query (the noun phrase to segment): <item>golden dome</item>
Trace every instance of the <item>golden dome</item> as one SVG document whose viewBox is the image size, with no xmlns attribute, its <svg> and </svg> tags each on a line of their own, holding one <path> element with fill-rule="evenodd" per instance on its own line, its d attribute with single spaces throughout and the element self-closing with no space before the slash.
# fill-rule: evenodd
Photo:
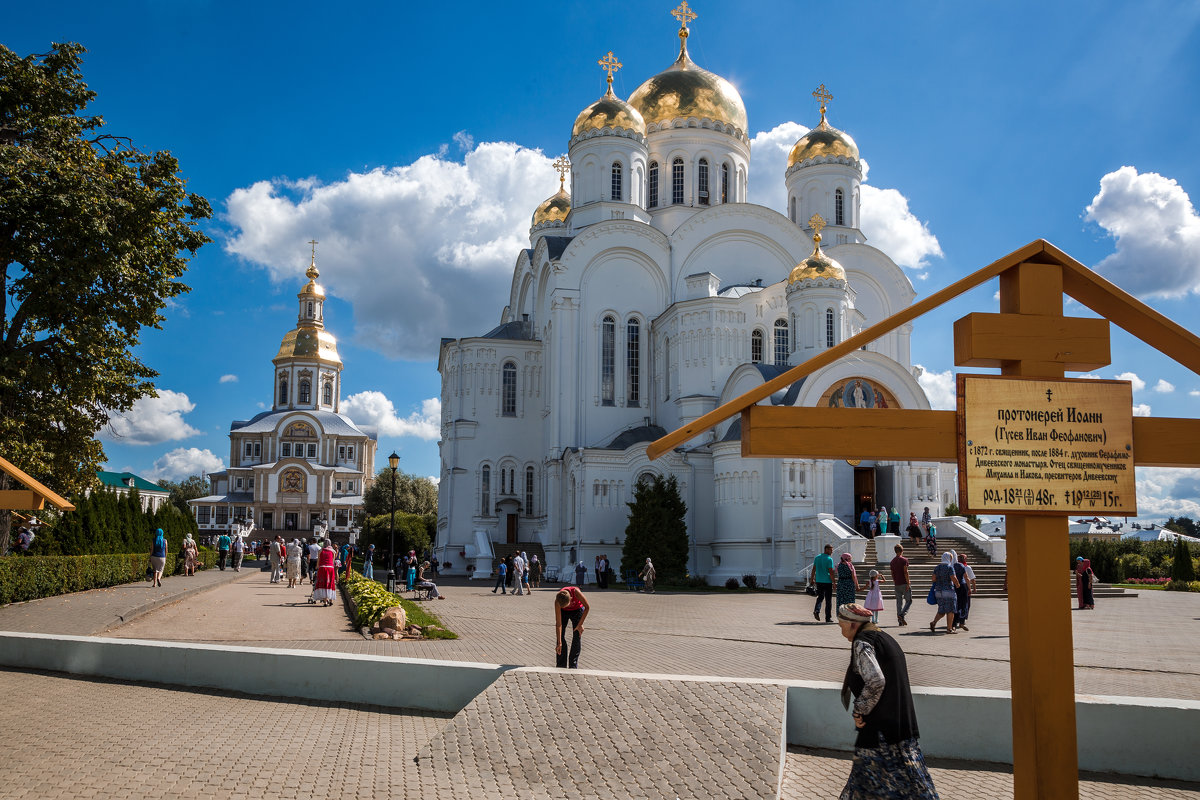
<svg viewBox="0 0 1200 800">
<path fill-rule="evenodd" d="M 859 160 L 859 151 L 855 142 L 849 135 L 829 125 L 822 114 L 820 123 L 797 141 L 789 156 L 788 168 L 815 157 L 844 157 L 854 161 Z"/>
<path fill-rule="evenodd" d="M 593 130 L 602 130 L 606 128 L 630 130 L 643 135 L 647 132 L 643 116 L 632 106 L 615 95 L 610 84 L 604 96 L 583 110 L 575 121 L 572 132 L 572 138 Z"/>
<path fill-rule="evenodd" d="M 561 185 L 559 191 L 541 203 L 534 212 L 531 225 L 535 227 L 544 223 L 564 222 L 571 209 L 571 197 Z"/>
<path fill-rule="evenodd" d="M 283 339 L 278 353 L 274 360 L 277 364 L 282 359 L 299 358 L 315 359 L 333 363 L 340 366 L 342 362 L 337 351 L 336 338 L 327 331 L 313 326 L 304 325 L 287 333 Z"/>
<path fill-rule="evenodd" d="M 821 237 L 820 231 L 826 224 L 823 218 L 815 214 L 809 221 L 814 231 L 813 237 L 814 247 L 812 254 L 793 268 L 788 278 L 788 286 L 807 279 L 826 279 L 845 280 L 845 273 L 843 267 L 836 261 L 825 255 L 820 248 Z"/>
<path fill-rule="evenodd" d="M 325 291 L 321 285 L 315 282 L 319 276 L 319 272 L 316 267 L 315 262 L 315 252 L 313 258 L 305 274 L 309 278 L 309 282 L 303 287 L 299 296 L 310 295 L 320 299 L 325 299 Z"/>
<path fill-rule="evenodd" d="M 733 126 L 744 134 L 748 128 L 747 116 L 744 104 L 737 90 L 725 79 L 696 65 L 689 57 L 686 48 L 686 35 L 681 35 L 680 55 L 671 67 L 646 81 L 629 97 L 629 104 L 639 111 L 647 124 L 661 124 L 677 118 L 706 118 Z"/>
</svg>

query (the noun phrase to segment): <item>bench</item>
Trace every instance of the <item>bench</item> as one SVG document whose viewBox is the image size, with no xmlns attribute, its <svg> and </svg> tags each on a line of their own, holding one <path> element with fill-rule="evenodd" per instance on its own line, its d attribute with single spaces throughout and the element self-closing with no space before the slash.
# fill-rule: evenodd
<svg viewBox="0 0 1200 800">
<path fill-rule="evenodd" d="M 625 571 L 623 575 L 627 589 L 632 591 L 637 590 L 645 590 L 645 585 L 644 580 L 641 579 L 636 571 Z"/>
<path fill-rule="evenodd" d="M 412 599 L 418 601 L 431 599 L 432 592 L 431 588 L 415 585 L 410 591 L 413 595 Z"/>
</svg>

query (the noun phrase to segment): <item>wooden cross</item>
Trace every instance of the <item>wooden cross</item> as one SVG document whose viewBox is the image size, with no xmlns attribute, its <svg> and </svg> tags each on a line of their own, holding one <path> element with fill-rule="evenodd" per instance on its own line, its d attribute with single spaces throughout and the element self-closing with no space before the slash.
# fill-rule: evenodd
<svg viewBox="0 0 1200 800">
<path fill-rule="evenodd" d="M 670 13 L 681 23 L 681 31 L 687 31 L 688 23 L 697 18 L 697 14 L 690 9 L 686 0 L 683 0 L 680 6 Z"/>
<path fill-rule="evenodd" d="M 561 155 L 553 162 L 552 166 L 559 172 L 560 178 L 560 191 L 562 190 L 565 182 L 565 175 L 570 167 L 570 163 L 565 155 Z"/>
<path fill-rule="evenodd" d="M 597 62 L 607 74 L 607 82 L 611 87 L 614 72 L 618 71 L 623 65 L 614 56 L 613 52 L 610 50 L 604 58 Z"/>
<path fill-rule="evenodd" d="M 816 91 L 812 92 L 812 96 L 817 99 L 820 105 L 820 113 L 823 121 L 826 113 L 826 108 L 828 101 L 834 98 L 827 90 L 823 82 Z"/>
</svg>

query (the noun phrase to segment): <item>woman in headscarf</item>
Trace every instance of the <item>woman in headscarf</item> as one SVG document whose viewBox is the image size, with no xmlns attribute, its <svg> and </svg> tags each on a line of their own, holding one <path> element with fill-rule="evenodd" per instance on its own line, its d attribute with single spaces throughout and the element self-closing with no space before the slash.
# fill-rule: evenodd
<svg viewBox="0 0 1200 800">
<path fill-rule="evenodd" d="M 852 770 L 839 800 L 872 800 L 879 798 L 902 800 L 938 800 L 939 796 L 926 767 L 918 742 L 919 732 L 903 651 L 895 640 L 871 622 L 871 612 L 858 604 L 845 604 L 838 607 L 838 620 L 842 635 L 852 643 L 852 652 L 841 693 L 843 705 L 852 712 L 857 732 Z"/>
<path fill-rule="evenodd" d="M 914 540 L 916 542 L 920 542 L 922 538 L 922 532 L 916 517 L 915 512 L 910 512 L 910 519 L 906 531 L 910 539 Z"/>
<path fill-rule="evenodd" d="M 887 535 L 889 522 L 887 509 L 884 507 L 879 507 L 877 514 L 877 521 L 878 523 L 879 535 Z"/>
<path fill-rule="evenodd" d="M 1090 560 L 1082 557 L 1077 557 L 1075 570 L 1078 607 L 1082 610 L 1094 609 L 1093 581 L 1095 576 L 1090 567 Z"/>
<path fill-rule="evenodd" d="M 967 563 L 967 555 L 963 554 L 956 554 L 957 558 L 954 565 L 955 575 L 960 584 L 956 589 L 956 609 L 954 623 L 955 627 L 970 632 L 967 623 L 969 616 L 972 593 L 975 587 L 975 575 L 973 570 Z"/>
<path fill-rule="evenodd" d="M 855 602 L 856 593 L 860 587 L 857 580 L 856 570 L 853 565 L 851 554 L 847 552 L 842 554 L 835 570 L 837 578 L 836 597 L 838 606 Z"/>
<path fill-rule="evenodd" d="M 938 622 L 945 616 L 947 633 L 956 633 L 953 626 L 957 602 L 956 588 L 960 585 L 953 568 L 954 556 L 950 550 L 943 553 L 941 563 L 936 566 L 933 572 L 933 587 L 938 610 L 936 617 L 930 624 L 930 633 L 935 633 Z"/>
<path fill-rule="evenodd" d="M 155 537 L 153 542 L 149 560 L 152 572 L 151 582 L 153 586 L 157 586 L 161 587 L 161 578 L 165 568 L 167 553 L 167 545 L 163 530 L 158 527 L 155 532 Z"/>
<path fill-rule="evenodd" d="M 897 507 L 892 507 L 889 517 L 889 529 L 892 531 L 893 535 L 899 535 L 901 530 L 900 525 L 901 519 Z"/>
<path fill-rule="evenodd" d="M 587 569 L 583 561 L 581 559 L 575 567 L 575 583 L 578 585 L 583 585 L 586 581 L 587 573 Z"/>
<path fill-rule="evenodd" d="M 645 565 L 640 575 L 645 584 L 644 592 L 653 593 L 656 576 L 656 571 L 651 560 L 648 556 L 645 561 Z"/>
<path fill-rule="evenodd" d="M 194 576 L 196 570 L 198 558 L 198 549 L 195 541 L 192 537 L 191 533 L 187 533 L 182 545 L 184 557 L 185 576 Z"/>
<path fill-rule="evenodd" d="M 336 596 L 336 571 L 335 564 L 337 555 L 329 539 L 325 539 L 321 550 L 318 556 L 318 566 L 316 579 L 314 583 L 313 600 L 327 606 L 331 606 Z"/>
<path fill-rule="evenodd" d="M 286 576 L 288 580 L 288 588 L 294 588 L 300 576 L 300 562 L 302 550 L 298 539 L 293 539 L 286 549 Z"/>
</svg>

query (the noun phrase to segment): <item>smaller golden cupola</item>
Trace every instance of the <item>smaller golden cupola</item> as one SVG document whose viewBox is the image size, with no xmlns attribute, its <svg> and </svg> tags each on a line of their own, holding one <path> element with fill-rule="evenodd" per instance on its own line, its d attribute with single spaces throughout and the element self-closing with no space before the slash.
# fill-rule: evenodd
<svg viewBox="0 0 1200 800">
<path fill-rule="evenodd" d="M 565 156 L 561 156 L 552 163 L 560 176 L 560 186 L 558 192 L 545 200 L 535 210 L 532 220 L 532 227 L 536 228 L 540 225 L 550 223 L 565 224 L 566 219 L 571 210 L 571 196 L 565 189 L 565 176 L 570 167 L 570 163 Z"/>
<path fill-rule="evenodd" d="M 309 281 L 298 294 L 299 310 L 296 328 L 285 335 L 274 361 L 277 365 L 292 359 L 314 359 L 341 366 L 342 362 L 338 353 L 336 338 L 323 327 L 323 307 L 326 297 L 325 289 L 316 281 L 320 274 L 315 263 L 315 248 L 317 241 L 309 241 L 313 248 L 312 260 L 305 274 Z"/>
<path fill-rule="evenodd" d="M 834 98 L 826 89 L 824 83 L 812 94 L 820 103 L 820 123 L 799 139 L 791 150 L 788 160 L 788 167 L 816 158 L 826 159 L 835 158 L 845 158 L 856 164 L 860 157 L 858 148 L 852 137 L 828 124 L 826 118 L 827 102 Z"/>
<path fill-rule="evenodd" d="M 597 62 L 607 73 L 607 88 L 605 94 L 598 100 L 583 110 L 576 118 L 572 131 L 572 138 L 594 131 L 603 131 L 607 129 L 615 132 L 628 131 L 644 137 L 646 133 L 646 124 L 640 112 L 630 104 L 615 95 L 612 88 L 613 73 L 621 68 L 622 64 L 614 57 L 613 52 L 609 51 L 605 57 Z"/>
<path fill-rule="evenodd" d="M 815 214 L 809 219 L 809 224 L 813 231 L 814 248 L 812 254 L 793 268 L 788 278 L 789 286 L 801 281 L 814 279 L 846 281 L 844 268 L 836 261 L 824 254 L 820 248 L 821 237 L 820 232 L 826 225 L 825 221 L 819 214 Z"/>
</svg>

